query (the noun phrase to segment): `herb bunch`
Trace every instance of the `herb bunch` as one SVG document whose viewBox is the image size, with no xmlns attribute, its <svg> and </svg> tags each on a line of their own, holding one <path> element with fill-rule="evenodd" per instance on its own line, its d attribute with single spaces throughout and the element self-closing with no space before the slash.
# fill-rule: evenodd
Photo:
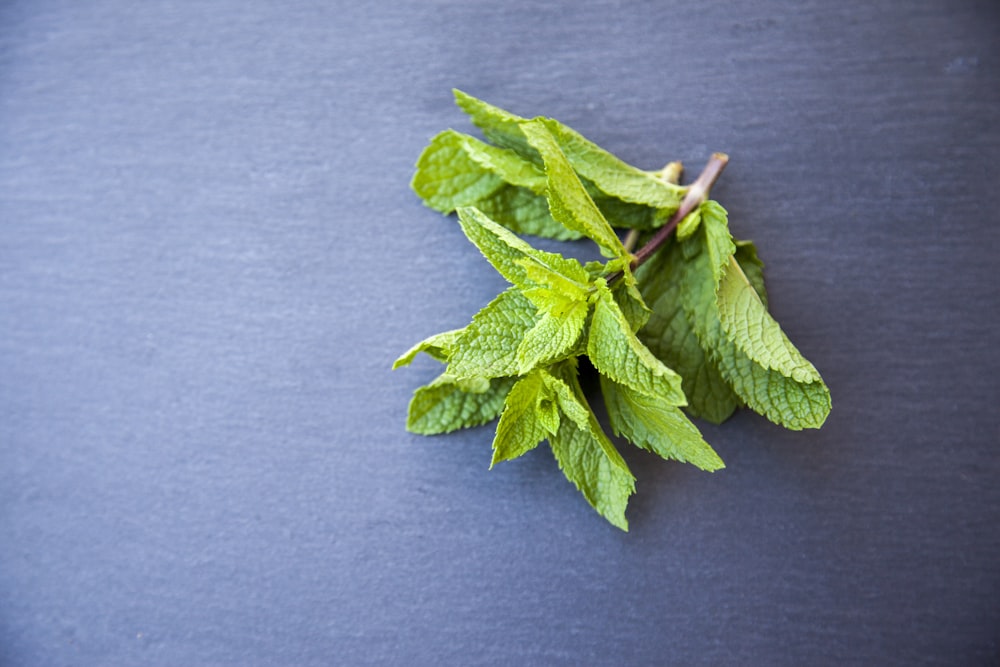
<svg viewBox="0 0 1000 667">
<path fill-rule="evenodd" d="M 798 351 L 768 312 L 761 263 L 753 242 L 732 239 L 725 209 L 707 197 L 729 158 L 716 153 L 691 186 L 679 186 L 680 164 L 672 162 L 659 171 L 643 171 L 627 164 L 556 120 L 545 118 L 524 119 L 455 90 L 456 102 L 491 143 L 449 129 L 435 136 L 419 158 L 412 186 L 428 206 L 446 214 L 456 212 L 462 231 L 510 285 L 462 329 L 443 332 L 419 342 L 394 362 L 393 369 L 409 364 L 421 351 L 446 364 L 441 376 L 416 391 L 409 407 L 408 430 L 431 435 L 498 420 L 491 465 L 518 457 L 547 440 L 562 471 L 604 518 L 627 531 L 626 505 L 636 480 L 593 412 L 579 382 L 581 356 L 597 370 L 609 422 L 614 434 L 656 454 L 714 472 L 725 465 L 687 415 L 720 424 L 743 404 L 787 429 L 819 428 L 830 412 L 830 393 L 817 371 Z M 531 247 L 519 233 L 563 240 L 590 238 L 606 260 L 587 263 Z M 628 230 L 623 242 L 616 229 Z"/>
</svg>

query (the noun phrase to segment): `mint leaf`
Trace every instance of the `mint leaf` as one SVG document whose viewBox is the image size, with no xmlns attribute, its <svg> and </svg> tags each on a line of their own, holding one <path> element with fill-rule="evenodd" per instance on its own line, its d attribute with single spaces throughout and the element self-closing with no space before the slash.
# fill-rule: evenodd
<svg viewBox="0 0 1000 667">
<path fill-rule="evenodd" d="M 568 228 L 584 235 L 596 242 L 606 257 L 622 257 L 628 255 L 620 240 L 587 192 L 545 124 L 540 121 L 526 122 L 520 127 L 529 142 L 542 157 L 545 165 L 548 201 L 552 217 Z"/>
<path fill-rule="evenodd" d="M 598 287 L 587 345 L 587 353 L 591 361 L 600 373 L 620 383 L 647 394 L 661 397 L 673 405 L 681 406 L 687 403 L 682 390 L 680 376 L 657 359 L 639 340 L 607 287 L 598 283 Z"/>
<path fill-rule="evenodd" d="M 640 204 L 672 212 L 677 208 L 686 189 L 660 179 L 656 173 L 637 169 L 598 146 L 570 128 L 552 119 L 545 119 L 546 124 L 575 169 L 604 193 L 630 203 Z"/>
<path fill-rule="evenodd" d="M 439 361 L 446 361 L 457 339 L 462 333 L 463 329 L 457 329 L 436 334 L 416 344 L 394 361 L 392 370 L 411 364 L 418 353 L 424 352 Z"/>
<path fill-rule="evenodd" d="M 512 284 L 523 287 L 531 287 L 539 284 L 551 286 L 551 281 L 558 277 L 569 283 L 577 284 L 580 290 L 586 287 L 589 277 L 578 261 L 565 258 L 558 254 L 537 250 L 508 230 L 490 219 L 476 208 L 461 208 L 459 212 L 459 219 L 463 232 L 476 245 L 487 260 Z M 540 278 L 542 272 L 547 274 L 547 278 Z M 529 276 L 529 271 L 537 272 Z"/>
<path fill-rule="evenodd" d="M 519 369 L 517 351 L 526 334 L 534 327 L 538 317 L 536 307 L 517 288 L 509 288 L 476 314 L 470 323 L 457 338 L 449 360 L 448 372 L 455 377 L 474 377 L 493 378 L 518 375 Z"/>
<path fill-rule="evenodd" d="M 513 378 L 502 378 L 465 382 L 445 373 L 429 384 L 416 390 L 409 406 L 407 428 L 412 432 L 425 435 L 441 434 L 468 427 L 477 426 L 491 421 L 500 414 L 505 398 L 513 383 Z"/>
<path fill-rule="evenodd" d="M 718 289 L 717 299 L 721 325 L 727 336 L 739 349 L 760 366 L 775 371 L 800 383 L 821 382 L 820 376 L 812 364 L 805 359 L 784 333 L 778 324 L 770 315 L 735 259 L 731 258 Z"/>
<path fill-rule="evenodd" d="M 724 467 L 722 460 L 702 437 L 699 431 L 678 408 L 657 397 L 649 396 L 601 376 L 601 387 L 613 432 L 619 436 L 623 436 L 636 445 L 653 452 L 664 458 L 690 463 L 704 470 L 713 471 Z"/>
<path fill-rule="evenodd" d="M 567 418 L 561 420 L 557 432 L 550 437 L 551 449 L 563 473 L 582 493 L 595 510 L 618 528 L 628 531 L 628 523 L 624 515 L 629 496 L 635 491 L 635 479 L 624 460 L 603 431 L 584 398 L 574 374 L 571 378 L 570 391 L 560 395 L 560 410 Z M 580 419 L 581 414 L 586 416 L 585 420 Z"/>
<path fill-rule="evenodd" d="M 419 158 L 411 186 L 428 206 L 446 214 L 466 206 L 474 206 L 513 231 L 565 240 L 580 238 L 580 234 L 566 228 L 552 219 L 544 195 L 545 178 L 539 167 L 509 151 L 487 145 L 467 135 L 448 130 L 434 137 Z"/>
<path fill-rule="evenodd" d="M 529 451 L 558 429 L 559 417 L 554 398 L 543 379 L 542 371 L 535 371 L 521 378 L 515 383 L 507 396 L 504 408 L 497 426 L 496 434 L 493 444 L 493 457 L 491 465 L 518 457 Z"/>
<path fill-rule="evenodd" d="M 638 333 L 640 339 L 654 355 L 682 376 L 682 389 L 689 402 L 686 409 L 691 415 L 717 424 L 726 420 L 738 406 L 739 400 L 700 344 L 694 325 L 684 308 L 683 272 L 687 268 L 679 243 L 670 242 L 637 271 L 636 275 L 651 312 L 648 322 Z M 691 306 L 691 313 L 697 313 L 714 309 L 714 292 L 710 289 L 687 296 L 694 300 L 700 298 L 705 299 Z"/>
<path fill-rule="evenodd" d="M 573 300 L 552 296 L 553 301 L 558 300 L 558 305 L 550 304 L 531 330 L 527 332 L 517 350 L 518 367 L 519 373 L 524 374 L 544 363 L 551 363 L 565 358 L 575 347 L 582 333 L 589 309 L 587 300 Z"/>
<path fill-rule="evenodd" d="M 687 248 L 695 248 L 706 254 L 716 288 L 725 274 L 736 248 L 728 228 L 728 213 L 715 201 L 706 201 L 701 206 L 699 211 L 702 222 L 700 228 L 703 232 L 704 243 L 700 246 L 688 243 L 683 244 Z"/>
<path fill-rule="evenodd" d="M 724 332 L 718 308 L 706 308 L 705 304 L 715 302 L 716 293 L 713 287 L 717 254 L 710 252 L 711 244 L 703 224 L 702 231 L 683 244 L 686 258 L 682 270 L 682 297 L 686 315 L 694 327 L 700 343 L 723 377 L 733 390 L 750 408 L 774 422 L 790 429 L 817 428 L 824 422 L 830 408 L 829 392 L 822 381 L 800 382 L 779 372 L 763 367 L 745 354 Z"/>
<path fill-rule="evenodd" d="M 451 212 L 459 207 L 471 205 L 491 195 L 504 184 L 503 179 L 476 163 L 467 154 L 463 137 L 457 132 L 447 130 L 436 135 L 422 153 L 417 162 L 417 169 L 410 185 L 428 206 L 445 213 Z"/>
<path fill-rule="evenodd" d="M 763 272 L 764 263 L 760 260 L 755 244 L 751 241 L 747 240 L 735 240 L 736 247 L 734 256 L 747 279 L 756 292 L 763 305 L 767 307 L 768 303 L 764 281 Z"/>
<path fill-rule="evenodd" d="M 656 173 L 640 170 L 626 163 L 598 146 L 570 128 L 552 119 L 542 119 L 577 172 L 606 194 L 626 202 L 672 211 L 679 205 L 684 189 L 659 179 Z M 455 91 L 456 103 L 484 133 L 486 137 L 498 145 L 512 149 L 528 159 L 538 162 L 538 151 L 531 146 L 520 126 L 524 119 L 459 91 Z"/>
</svg>

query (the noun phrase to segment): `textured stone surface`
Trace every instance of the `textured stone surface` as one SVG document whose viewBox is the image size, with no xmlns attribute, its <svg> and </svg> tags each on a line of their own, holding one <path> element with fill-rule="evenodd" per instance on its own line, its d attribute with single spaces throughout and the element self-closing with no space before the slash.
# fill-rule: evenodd
<svg viewBox="0 0 1000 667">
<path fill-rule="evenodd" d="M 13 0 L 0 4 L 0 665 L 503 665 L 840 665 L 993 664 L 1000 656 L 1000 518 L 996 247 L 1000 246 L 1000 12 L 995 2 L 612 2 L 167 2 Z M 627 535 L 603 521 L 565 480 L 544 447 L 488 472 L 490 427 L 435 439 L 403 431 L 409 393 L 437 371 L 428 359 L 392 374 L 391 360 L 427 334 L 464 325 L 504 284 L 450 221 L 422 206 L 407 187 L 415 159 L 429 137 L 445 127 L 470 128 L 450 99 L 453 85 L 523 115 L 553 115 L 644 169 L 682 158 L 694 173 L 715 149 L 733 158 L 714 194 L 730 211 L 734 233 L 760 243 L 773 313 L 833 390 L 833 412 L 821 432 L 788 433 L 748 413 L 704 432 L 729 467 L 712 475 L 632 449 L 622 451 L 638 479 Z"/>
</svg>

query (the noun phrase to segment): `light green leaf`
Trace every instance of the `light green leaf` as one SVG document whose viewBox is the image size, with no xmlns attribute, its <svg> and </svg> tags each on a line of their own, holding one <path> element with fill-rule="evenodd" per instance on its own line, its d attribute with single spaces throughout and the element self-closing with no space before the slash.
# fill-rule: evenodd
<svg viewBox="0 0 1000 667">
<path fill-rule="evenodd" d="M 675 238 L 679 241 L 683 241 L 689 238 L 693 235 L 700 225 L 702 220 L 701 208 L 699 207 L 692 211 L 680 221 L 675 231 Z"/>
<path fill-rule="evenodd" d="M 517 375 L 519 370 L 517 351 L 526 334 L 534 327 L 538 319 L 537 308 L 517 289 L 512 287 L 505 291 L 475 315 L 470 323 L 456 340 L 449 361 L 448 372 L 455 377 L 479 377 L 492 378 Z"/>
<path fill-rule="evenodd" d="M 543 119 L 576 172 L 606 194 L 626 202 L 645 205 L 657 209 L 665 209 L 670 213 L 677 209 L 686 189 L 657 178 L 657 173 L 636 169 L 598 146 L 567 126 L 552 119 Z M 488 139 L 500 146 L 512 149 L 531 161 L 540 162 L 538 153 L 528 142 L 519 125 L 524 119 L 459 91 L 455 91 L 456 103 L 484 133 Z"/>
<path fill-rule="evenodd" d="M 467 153 L 462 135 L 451 130 L 446 130 L 433 137 L 418 159 L 417 168 L 410 185 L 429 207 L 448 213 L 459 207 L 473 204 L 491 195 L 504 184 L 503 179 L 473 161 Z"/>
<path fill-rule="evenodd" d="M 532 449 L 558 429 L 558 413 L 554 399 L 543 380 L 542 372 L 538 371 L 524 376 L 515 383 L 507 396 L 497 428 L 493 446 L 493 456 L 491 467 L 499 462 L 512 459 L 520 456 Z"/>
<path fill-rule="evenodd" d="M 510 231 L 490 219 L 476 208 L 463 208 L 458 211 L 460 224 L 467 237 L 476 245 L 487 260 L 512 284 L 523 287 L 532 287 L 538 284 L 538 274 L 533 278 L 529 276 L 527 266 L 535 270 L 558 276 L 562 279 L 577 284 L 579 289 L 585 289 L 588 281 L 587 273 L 577 260 L 564 258 L 560 255 L 535 249 Z M 543 280 L 541 284 L 548 287 L 552 284 Z"/>
<path fill-rule="evenodd" d="M 468 135 L 456 133 L 460 138 L 462 147 L 469 158 L 488 171 L 498 176 L 506 183 L 527 189 L 537 195 L 544 195 L 547 185 L 547 176 L 535 163 L 525 159 L 512 150 L 498 147 L 488 144 Z"/>
<path fill-rule="evenodd" d="M 599 281 L 587 345 L 587 355 L 599 372 L 619 383 L 627 385 L 638 391 L 659 397 L 673 405 L 682 406 L 687 402 L 683 393 L 681 377 L 655 357 L 636 336 L 627 320 L 615 301 L 609 289 Z"/>
<path fill-rule="evenodd" d="M 654 355 L 681 375 L 683 391 L 688 400 L 687 413 L 714 423 L 724 422 L 738 408 L 739 400 L 702 347 L 684 307 L 683 271 L 690 270 L 677 243 L 671 241 L 636 271 L 644 298 L 651 307 L 650 319 L 637 335 Z M 714 293 L 709 289 L 702 293 L 707 299 L 692 307 L 692 314 L 714 309 Z M 706 274 L 703 279 L 711 282 L 711 276 Z"/>
<path fill-rule="evenodd" d="M 616 302 L 633 332 L 638 332 L 647 322 L 651 315 L 651 310 L 647 305 L 638 285 L 638 281 L 626 261 L 622 265 L 622 277 L 611 289 Z"/>
<path fill-rule="evenodd" d="M 596 187 L 607 194 L 627 202 L 646 205 L 673 213 L 678 207 L 687 188 L 663 181 L 653 172 L 641 170 L 628 164 L 567 126 L 553 119 L 545 119 L 546 124 L 578 174 L 592 181 Z"/>
<path fill-rule="evenodd" d="M 666 459 L 673 459 L 692 464 L 704 470 L 713 471 L 724 467 L 722 460 L 702 437 L 699 431 L 677 407 L 670 405 L 659 398 L 646 395 L 601 376 L 601 386 L 611 425 L 615 434 L 624 437 L 634 444 L 657 454 Z"/>
<path fill-rule="evenodd" d="M 735 259 L 731 258 L 726 271 L 719 285 L 717 297 L 720 321 L 724 332 L 742 352 L 762 367 L 776 371 L 801 383 L 819 382 L 821 377 L 812 364 L 805 359 L 784 333 L 777 322 L 771 317 Z"/>
<path fill-rule="evenodd" d="M 569 229 L 554 220 L 551 216 L 546 199 L 523 188 L 505 185 L 486 198 L 470 203 L 496 222 L 516 233 L 527 234 L 559 240 L 573 240 L 582 238 L 582 235 Z"/>
<path fill-rule="evenodd" d="M 521 128 L 531 145 L 537 150 L 544 160 L 547 186 L 547 196 L 552 217 L 570 229 L 580 233 L 596 242 L 606 257 L 621 257 L 629 255 L 620 240 L 586 190 L 544 123 L 540 121 L 525 122 Z"/>
<path fill-rule="evenodd" d="M 565 240 L 582 237 L 579 233 L 571 231 L 552 219 L 544 196 L 545 178 L 539 167 L 509 151 L 485 144 L 467 135 L 449 130 L 436 135 L 420 156 L 411 186 L 429 207 L 446 214 L 466 206 L 475 206 L 507 228 L 519 233 L 525 233 Z"/>
<path fill-rule="evenodd" d="M 444 433 L 489 422 L 500 414 L 507 394 L 514 382 L 513 378 L 500 378 L 470 383 L 453 377 L 445 373 L 429 384 L 416 390 L 409 406 L 407 428 L 411 432 L 427 435 Z"/>
<path fill-rule="evenodd" d="M 456 329 L 431 336 L 416 344 L 395 360 L 392 366 L 393 370 L 410 364 L 419 352 L 424 352 L 439 361 L 446 362 L 455 342 L 463 330 Z"/>
<path fill-rule="evenodd" d="M 494 106 L 458 90 L 453 90 L 456 104 L 467 114 L 475 125 L 480 128 L 488 139 L 499 146 L 512 149 L 533 162 L 541 164 L 540 156 L 530 145 L 520 128 L 520 124 L 525 119 Z"/>
<path fill-rule="evenodd" d="M 589 303 L 585 300 L 558 299 L 561 305 L 551 305 L 547 307 L 532 329 L 528 331 L 518 348 L 517 353 L 520 374 L 525 374 L 539 365 L 551 363 L 565 357 L 573 351 L 582 333 L 589 309 Z M 557 301 L 555 295 L 552 300 Z"/>
<path fill-rule="evenodd" d="M 735 251 L 735 246 L 728 228 L 728 215 L 724 208 L 715 201 L 709 200 L 700 205 L 700 209 L 704 239 L 704 244 L 696 244 L 692 247 L 699 248 L 707 254 L 714 281 L 713 288 L 717 287 L 724 274 Z M 692 245 L 685 242 L 684 247 Z"/>
<path fill-rule="evenodd" d="M 558 395 L 562 412 L 567 418 L 561 420 L 557 432 L 549 438 L 553 453 L 564 474 L 582 493 L 595 510 L 618 528 L 627 531 L 628 527 L 625 512 L 629 496 L 635 491 L 635 479 L 624 460 L 603 431 L 584 398 L 574 373 L 569 378 L 570 384 L 561 384 L 570 391 L 563 389 Z M 564 406 L 571 406 L 567 412 Z"/>
</svg>

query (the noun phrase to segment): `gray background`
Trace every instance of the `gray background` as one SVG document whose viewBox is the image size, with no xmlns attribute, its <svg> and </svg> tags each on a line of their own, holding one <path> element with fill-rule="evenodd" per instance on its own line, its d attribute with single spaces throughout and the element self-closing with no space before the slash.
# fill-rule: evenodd
<svg viewBox="0 0 1000 667">
<path fill-rule="evenodd" d="M 1000 506 L 996 250 L 1000 236 L 1000 6 L 995 2 L 526 2 L 170 2 L 11 0 L 0 4 L 0 665 L 579 665 L 915 665 L 996 665 L 1000 659 Z M 729 209 L 735 234 L 757 240 L 766 263 L 773 313 L 831 386 L 835 409 L 822 431 L 788 433 L 749 413 L 703 431 L 729 465 L 714 476 L 630 448 L 623 451 L 639 480 L 626 535 L 603 521 L 562 476 L 545 447 L 488 472 L 490 427 L 429 439 L 403 431 L 408 396 L 437 372 L 429 360 L 392 374 L 391 359 L 420 337 L 464 324 L 503 284 L 451 221 L 423 207 L 408 188 L 413 163 L 429 136 L 446 127 L 470 128 L 450 100 L 455 86 L 524 115 L 553 115 L 644 169 L 682 158 L 695 173 L 715 149 L 733 158 L 714 194 Z"/>
</svg>

